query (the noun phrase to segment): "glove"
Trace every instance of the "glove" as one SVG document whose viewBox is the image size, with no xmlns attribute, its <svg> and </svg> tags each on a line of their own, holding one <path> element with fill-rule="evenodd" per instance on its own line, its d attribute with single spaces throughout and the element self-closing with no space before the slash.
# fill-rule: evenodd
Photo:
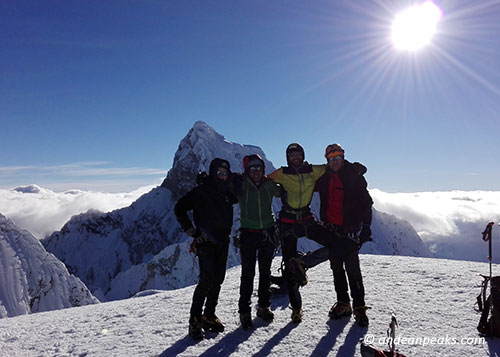
<svg viewBox="0 0 500 357">
<path fill-rule="evenodd" d="M 359 248 L 360 250 L 363 244 L 364 243 L 369 241 L 373 241 L 373 240 L 371 236 L 371 229 L 369 225 L 363 225 L 363 227 L 359 235 Z"/>
<path fill-rule="evenodd" d="M 192 226 L 187 230 L 186 229 L 185 233 L 193 238 L 195 243 L 198 244 L 204 243 L 209 241 L 209 237 L 203 232 L 201 232 L 196 229 Z"/>
<path fill-rule="evenodd" d="M 209 241 L 209 237 L 204 232 L 200 232 L 197 236 L 198 237 L 194 237 L 195 239 L 196 244 L 201 244 L 205 243 Z"/>
<path fill-rule="evenodd" d="M 195 236 L 197 231 L 192 225 L 190 228 L 183 232 L 186 234 L 194 238 L 196 238 Z"/>
</svg>

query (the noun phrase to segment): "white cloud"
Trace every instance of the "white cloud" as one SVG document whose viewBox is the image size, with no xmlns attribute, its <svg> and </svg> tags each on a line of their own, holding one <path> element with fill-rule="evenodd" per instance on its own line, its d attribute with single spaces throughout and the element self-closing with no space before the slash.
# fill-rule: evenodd
<svg viewBox="0 0 500 357">
<path fill-rule="evenodd" d="M 20 227 L 29 231 L 37 237 L 42 238 L 54 231 L 58 230 L 74 215 L 82 213 L 91 209 L 95 209 L 106 212 L 130 205 L 135 200 L 158 185 L 145 186 L 131 192 L 109 193 L 75 190 L 71 190 L 63 192 L 56 192 L 34 185 L 30 185 L 11 189 L 0 189 L 0 213 L 11 219 Z"/>
<path fill-rule="evenodd" d="M 481 233 L 488 222 L 500 222 L 500 192 L 474 191 L 427 192 L 413 193 L 389 193 L 374 189 L 370 191 L 375 203 L 374 207 L 378 210 L 394 215 L 411 223 L 429 247 L 440 257 L 482 261 L 486 261 L 487 251 L 487 244 L 481 240 Z M 77 187 L 81 188 L 57 192 L 34 185 L 25 186 L 14 189 L 0 189 L 0 212 L 11 219 L 22 228 L 26 229 L 39 238 L 58 230 L 74 215 L 94 209 L 106 212 L 129 205 L 143 194 L 160 184 L 162 180 L 156 180 L 156 184 L 144 186 L 128 193 L 126 189 L 131 186 L 124 183 L 122 192 L 114 193 L 95 192 L 89 191 L 98 186 L 105 190 L 110 189 L 116 190 L 118 184 L 112 180 L 92 183 L 74 182 L 72 186 L 65 183 L 55 188 L 70 187 Z M 500 263 L 500 227 L 494 226 L 494 260 Z"/>
<path fill-rule="evenodd" d="M 401 193 L 387 193 L 374 188 L 370 192 L 375 202 L 374 206 L 377 210 L 391 214 L 410 222 L 428 245 L 439 257 L 485 261 L 488 252 L 487 245 L 481 239 L 481 233 L 488 222 L 492 221 L 498 223 L 500 219 L 500 192 L 494 191 L 459 191 L 437 192 Z M 500 234 L 500 228 L 495 226 L 493 241 L 498 253 L 494 254 L 495 260 L 500 262 L 499 238 Z"/>
</svg>

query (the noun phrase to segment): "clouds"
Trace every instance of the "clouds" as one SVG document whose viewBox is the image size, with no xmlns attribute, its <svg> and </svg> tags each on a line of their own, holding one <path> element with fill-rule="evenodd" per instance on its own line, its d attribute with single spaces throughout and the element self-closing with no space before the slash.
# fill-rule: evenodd
<svg viewBox="0 0 500 357">
<path fill-rule="evenodd" d="M 370 192 L 375 202 L 375 209 L 392 214 L 411 223 L 425 242 L 438 257 L 484 261 L 487 254 L 487 248 L 481 239 L 481 233 L 489 221 L 500 222 L 500 192 L 494 191 L 460 191 L 438 192 L 400 193 L 387 193 L 374 188 Z M 500 226 L 494 228 L 493 237 L 494 246 L 499 246 Z M 495 261 L 500 262 L 500 252 L 496 258 L 494 253 Z"/>
<path fill-rule="evenodd" d="M 34 185 L 29 185 L 10 189 L 0 189 L 0 213 L 11 219 L 18 226 L 29 231 L 38 238 L 42 238 L 56 230 L 58 230 L 74 215 L 82 213 L 91 209 L 95 209 L 106 212 L 130 205 L 134 201 L 158 185 L 145 186 L 131 192 L 109 193 L 75 190 L 71 190 L 63 192 L 56 192 Z"/>
<path fill-rule="evenodd" d="M 57 191 L 65 191 L 70 189 L 77 188 L 88 190 L 100 190 L 104 189 L 109 192 L 123 192 L 130 191 L 138 187 L 145 186 L 162 179 L 166 176 L 166 170 L 156 168 L 138 167 L 112 167 L 110 162 L 102 161 L 88 161 L 46 166 L 38 165 L 8 166 L 0 167 L 0 188 L 9 188 L 20 185 L 29 185 L 35 183 L 49 189 Z"/>
<path fill-rule="evenodd" d="M 411 193 L 389 193 L 375 189 L 369 190 L 375 202 L 376 210 L 394 215 L 411 223 L 424 241 L 438 257 L 482 261 L 486 261 L 487 246 L 481 239 L 481 233 L 489 221 L 500 222 L 500 192 L 474 191 L 427 192 Z M 0 189 L 0 213 L 11 219 L 20 227 L 28 230 L 37 237 L 41 238 L 61 228 L 73 215 L 85 212 L 91 208 L 106 212 L 129 205 L 143 194 L 160 184 L 159 179 L 156 184 L 141 187 L 135 191 L 112 193 L 87 191 L 80 189 L 57 192 L 35 185 L 22 186 L 12 189 Z M 496 225 L 493 230 L 494 260 L 500 263 L 500 228 Z"/>
</svg>

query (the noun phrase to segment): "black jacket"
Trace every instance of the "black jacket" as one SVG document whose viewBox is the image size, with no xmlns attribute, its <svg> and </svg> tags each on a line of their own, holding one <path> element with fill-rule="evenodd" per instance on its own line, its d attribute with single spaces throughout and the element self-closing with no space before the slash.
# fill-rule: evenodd
<svg viewBox="0 0 500 357">
<path fill-rule="evenodd" d="M 203 231 L 209 238 L 213 242 L 223 242 L 227 240 L 231 230 L 233 222 L 233 209 L 232 205 L 238 202 L 237 198 L 229 189 L 228 185 L 217 178 L 214 170 L 211 166 L 210 175 L 204 179 L 202 183 L 180 198 L 174 208 L 175 215 L 181 226 L 184 231 L 190 229 L 193 225 L 187 213 L 192 210 L 193 214 L 194 225 L 199 232 Z"/>
<path fill-rule="evenodd" d="M 363 224 L 371 225 L 372 213 L 371 209 L 373 201 L 367 189 L 367 183 L 363 175 L 366 171 L 366 167 L 358 163 L 351 163 L 345 159 L 343 168 L 338 173 L 344 187 L 343 210 L 343 218 L 344 222 L 343 229 L 344 233 L 357 232 Z M 321 203 L 320 206 L 320 217 L 323 222 L 326 222 L 326 214 L 328 206 L 329 192 L 329 183 L 332 172 L 328 167 L 326 173 L 316 181 L 315 191 L 319 191 Z"/>
</svg>

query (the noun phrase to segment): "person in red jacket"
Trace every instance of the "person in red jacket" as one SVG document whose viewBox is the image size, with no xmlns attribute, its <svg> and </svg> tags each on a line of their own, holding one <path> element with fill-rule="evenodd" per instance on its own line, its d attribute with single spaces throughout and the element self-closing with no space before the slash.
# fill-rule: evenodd
<svg viewBox="0 0 500 357">
<path fill-rule="evenodd" d="M 325 156 L 328 162 L 328 167 L 324 175 L 317 180 L 315 189 L 320 195 L 320 217 L 325 227 L 331 231 L 336 242 L 334 250 L 330 252 L 330 261 L 334 279 L 334 284 L 337 297 L 337 301 L 330 310 L 329 315 L 332 319 L 336 319 L 351 315 L 354 311 L 356 322 L 363 327 L 369 326 L 364 297 L 365 294 L 359 260 L 358 251 L 363 243 L 371 240 L 372 200 L 367 189 L 367 183 L 360 169 L 361 165 L 357 163 L 353 164 L 344 159 L 344 151 L 339 144 L 327 145 Z M 350 303 L 346 273 L 349 281 L 350 292 L 353 302 L 352 309 Z"/>
</svg>

